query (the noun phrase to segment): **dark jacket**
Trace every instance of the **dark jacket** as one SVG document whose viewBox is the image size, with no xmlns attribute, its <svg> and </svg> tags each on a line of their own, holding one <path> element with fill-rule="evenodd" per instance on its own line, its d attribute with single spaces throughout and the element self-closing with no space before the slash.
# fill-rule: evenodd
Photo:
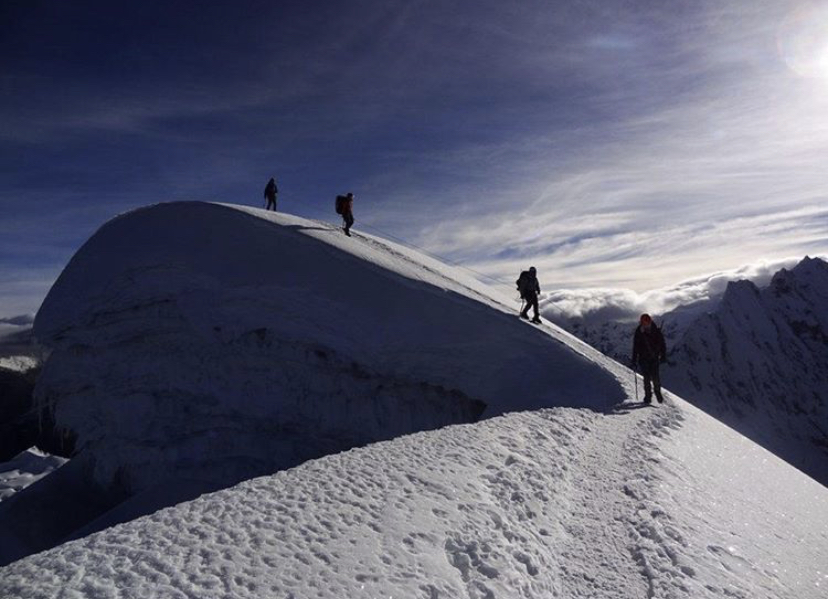
<svg viewBox="0 0 828 599">
<path fill-rule="evenodd" d="M 662 333 L 653 321 L 647 331 L 640 325 L 635 329 L 633 347 L 632 360 L 634 364 L 653 364 L 666 360 L 666 344 Z"/>
<path fill-rule="evenodd" d="M 539 283 L 536 275 L 534 275 L 529 271 L 522 271 L 517 282 L 518 289 L 520 292 L 521 298 L 525 298 L 539 295 L 540 291 Z"/>
<path fill-rule="evenodd" d="M 271 179 L 268 183 L 264 191 L 264 197 L 270 199 L 274 199 L 278 191 L 276 184 L 274 179 Z"/>
</svg>

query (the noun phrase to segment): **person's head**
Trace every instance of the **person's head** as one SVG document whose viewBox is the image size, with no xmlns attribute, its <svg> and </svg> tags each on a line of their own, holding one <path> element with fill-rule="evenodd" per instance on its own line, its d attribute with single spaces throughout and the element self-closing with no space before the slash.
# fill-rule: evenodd
<svg viewBox="0 0 828 599">
<path fill-rule="evenodd" d="M 652 323 L 652 319 L 650 315 L 646 313 L 645 313 L 640 316 L 640 320 L 639 321 L 641 326 L 645 328 L 649 328 L 650 327 Z"/>
<path fill-rule="evenodd" d="M 534 266 L 530 266 L 529 271 L 532 275 L 535 275 L 536 273 L 536 269 Z"/>
<path fill-rule="evenodd" d="M 353 198 L 353 194 L 352 192 L 348 192 L 346 196 L 346 197 L 351 198 Z"/>
</svg>

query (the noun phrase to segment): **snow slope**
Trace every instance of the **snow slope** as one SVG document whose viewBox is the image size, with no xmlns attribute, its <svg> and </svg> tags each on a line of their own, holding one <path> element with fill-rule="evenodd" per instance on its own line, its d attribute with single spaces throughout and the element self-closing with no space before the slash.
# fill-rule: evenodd
<svg viewBox="0 0 828 599">
<path fill-rule="evenodd" d="M 806 258 L 793 269 L 779 271 L 763 290 L 746 281 L 729 284 L 722 302 L 715 311 L 700 318 L 687 330 L 671 356 L 674 366 L 670 368 L 671 389 L 693 400 L 695 404 L 764 446 L 828 486 L 828 262 Z"/>
<path fill-rule="evenodd" d="M 468 275 L 405 248 L 361 233 L 349 238 L 329 224 L 237 206 L 197 203 L 158 204 L 124 215 L 106 224 L 78 251 L 51 290 L 36 317 L 34 333 L 52 351 L 35 388 L 37 400 L 53 409 L 57 426 L 72 432 L 77 450 L 70 469 L 103 496 L 110 509 L 131 501 L 96 524 L 78 521 L 73 529 L 86 532 L 192 496 L 327 454 L 416 431 L 493 416 L 509 411 L 550 406 L 609 406 L 625 396 L 616 378 L 594 363 L 606 358 L 558 329 L 541 330 L 518 320 L 508 299 L 498 297 Z M 27 501 L 22 496 L 0 513 L 0 524 L 10 522 L 15 549 L 0 562 L 52 545 L 64 538 L 66 521 L 47 543 L 18 524 Z"/>
<path fill-rule="evenodd" d="M 828 484 L 828 264 L 819 258 L 805 258 L 792 269 L 777 272 L 766 287 L 760 288 L 748 281 L 730 282 L 721 300 L 707 312 L 696 315 L 693 310 L 680 310 L 664 315 L 670 365 L 663 368 L 663 379 L 666 386 L 824 484 Z M 631 352 L 631 338 L 635 323 L 609 322 L 589 326 L 569 325 L 573 333 L 619 361 L 627 360 Z"/>
<path fill-rule="evenodd" d="M 279 258 L 299 260 L 289 289 L 320 289 L 320 297 L 304 297 L 304 306 L 329 301 L 312 319 L 266 320 L 281 335 L 327 341 L 326 350 L 360 356 L 366 373 L 433 382 L 485 403 L 491 419 L 425 431 L 323 457 L 167 508 L 25 558 L 0 569 L 0 595 L 19 598 L 72 597 L 423 597 L 427 598 L 600 597 L 663 597 L 822 598 L 828 579 L 828 490 L 761 448 L 669 393 L 666 404 L 649 408 L 635 402 L 631 372 L 553 326 L 536 327 L 516 320 L 511 305 L 458 272 L 366 235 L 349 240 L 326 225 L 218 206 L 170 205 L 137 214 L 199 224 L 200 236 L 206 223 L 226 233 L 228 225 L 243 227 L 244 241 L 255 241 L 249 218 L 270 237 L 286 237 L 282 250 L 303 243 L 302 252 Z M 285 309 L 290 300 L 278 298 L 288 282 L 263 289 L 275 274 L 257 282 L 243 277 L 242 288 L 259 292 L 234 295 L 226 279 L 178 268 L 177 276 L 143 279 L 125 245 L 127 270 L 140 291 L 106 268 L 107 255 L 91 250 L 74 265 L 87 265 L 60 281 L 55 293 L 69 304 L 65 321 L 47 309 L 37 325 L 56 348 L 45 370 L 47 397 L 71 420 L 78 395 L 97 406 L 76 422 L 87 447 L 113 447 L 130 466 L 132 423 L 116 414 L 122 409 L 134 418 L 127 395 L 106 397 L 94 386 L 121 380 L 112 390 L 134 389 L 140 380 L 151 398 L 165 366 L 136 351 L 141 342 L 156 352 L 168 350 L 154 334 L 121 333 L 128 323 L 162 322 L 164 332 L 181 343 L 183 320 L 210 346 L 213 322 L 244 331 L 269 314 L 259 302 L 277 301 Z M 146 312 L 153 299 L 150 287 L 158 294 L 209 291 L 212 302 L 174 300 L 189 310 Z M 76 369 L 99 363 L 116 372 L 115 356 L 125 348 L 149 364 L 134 363 L 117 379 L 101 379 L 97 371 Z M 177 431 L 188 422 L 167 405 L 188 396 L 167 382 L 163 402 L 155 406 Z M 317 278 L 303 278 L 308 254 L 318 251 L 338 265 Z M 170 351 L 164 355 L 183 377 L 192 365 Z M 12 498 L 24 506 L 27 492 L 80 462 L 73 462 Z M 174 461 L 161 455 L 155 477 L 167 480 Z M 245 298 L 244 309 L 223 308 L 228 296 Z M 104 440 L 107 418 L 123 440 Z M 348 319 L 327 319 L 329 312 L 337 315 L 343 293 Z M 244 345 L 231 344 L 223 356 L 232 363 Z M 219 258 L 231 248 L 206 245 L 200 248 Z M 190 409 L 196 431 L 205 426 L 195 404 Z M 245 397 L 211 381 L 245 408 Z M 333 418 L 346 414 L 329 395 Z M 179 456 L 178 434 L 164 439 Z M 329 291 L 326 287 L 340 272 L 345 282 Z M 199 326 L 203 313 L 224 315 Z M 426 384 L 411 400 L 436 392 Z M 128 227 L 103 245 L 128 237 Z M 74 292 L 92 295 L 71 305 Z M 200 380 L 192 375 L 185 382 L 189 390 Z M 392 334 L 375 324 L 379 314 Z M 313 367 L 313 351 L 300 355 Z M 60 381 L 74 385 L 61 396 Z M 230 412 L 213 426 L 238 416 Z M 91 390 L 79 384 L 84 372 Z"/>
<path fill-rule="evenodd" d="M 16 493 L 51 473 L 52 471 L 66 463 L 67 459 L 57 456 L 50 455 L 35 448 L 30 448 L 7 462 L 0 463 L 0 502 L 9 498 Z"/>
<path fill-rule="evenodd" d="M 316 460 L 163 510 L 11 564 L 0 571 L 0 595 L 22 599 L 56 597 L 339 598 L 343 597 L 506 598 L 529 597 L 604 598 L 656 597 L 675 598 L 817 599 L 824 597 L 828 579 L 828 491 L 761 448 L 671 396 L 671 405 L 647 409 L 628 403 L 606 412 L 561 408 L 511 414 L 472 425 L 459 425 L 416 434 Z"/>
</svg>

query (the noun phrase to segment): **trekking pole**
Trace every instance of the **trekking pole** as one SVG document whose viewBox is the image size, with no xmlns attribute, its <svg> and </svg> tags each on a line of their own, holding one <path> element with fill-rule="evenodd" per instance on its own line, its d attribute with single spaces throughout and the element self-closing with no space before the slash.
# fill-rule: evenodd
<svg viewBox="0 0 828 599">
<path fill-rule="evenodd" d="M 635 385 L 635 392 L 636 402 L 638 402 L 638 395 L 637 374 L 637 370 L 635 364 L 633 364 L 633 369 L 632 367 L 634 377 Z"/>
</svg>

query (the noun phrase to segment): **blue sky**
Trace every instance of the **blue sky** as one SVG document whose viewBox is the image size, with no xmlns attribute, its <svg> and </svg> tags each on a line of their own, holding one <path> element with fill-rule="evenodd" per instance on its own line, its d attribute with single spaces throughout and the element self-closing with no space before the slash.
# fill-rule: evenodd
<svg viewBox="0 0 828 599">
<path fill-rule="evenodd" d="M 367 224 L 507 282 L 530 263 L 537 266 L 546 289 L 618 288 L 640 292 L 757 262 L 826 253 L 828 232 L 828 13 L 823 2 L 732 1 L 417 2 L 194 2 L 171 1 L 114 2 L 6 0 L 0 12 L 0 317 L 34 311 L 73 252 L 104 222 L 118 213 L 152 202 L 191 199 L 258 205 L 268 177 L 278 177 L 281 210 L 334 221 L 333 196 L 346 190 L 356 193 L 356 229 Z"/>
</svg>

